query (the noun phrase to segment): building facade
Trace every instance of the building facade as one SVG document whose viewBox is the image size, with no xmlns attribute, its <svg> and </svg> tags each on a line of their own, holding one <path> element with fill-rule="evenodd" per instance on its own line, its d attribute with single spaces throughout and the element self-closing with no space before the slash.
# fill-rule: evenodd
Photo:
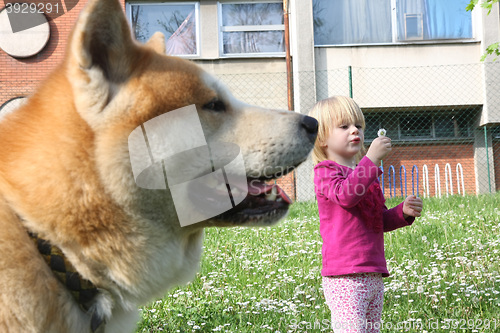
<svg viewBox="0 0 500 333">
<path fill-rule="evenodd" d="M 456 193 L 476 194 L 494 192 L 500 188 L 500 61 L 479 60 L 487 46 L 500 40 L 500 16 L 497 2 L 489 15 L 480 7 L 471 12 L 464 11 L 468 0 L 287 0 L 290 32 L 290 44 L 286 44 L 283 1 L 267 0 L 220 0 L 178 1 L 121 1 L 134 35 L 141 42 L 146 40 L 156 31 L 162 31 L 166 37 L 167 53 L 191 59 L 226 83 L 237 97 L 248 103 L 279 109 L 289 109 L 288 97 L 293 99 L 292 110 L 306 114 L 317 101 L 332 95 L 351 95 L 362 108 L 367 121 L 366 140 L 368 145 L 380 127 L 386 128 L 395 146 L 392 153 L 384 162 L 384 192 L 387 196 L 408 194 L 417 190 L 420 195 L 442 195 Z M 29 45 L 39 32 L 24 31 L 25 37 L 6 30 L 1 22 L 5 17 L 0 12 L 0 116 L 11 110 L 35 89 L 42 79 L 61 62 L 72 26 L 86 1 L 68 1 L 64 2 L 64 15 L 47 15 L 50 33 L 44 46 L 26 55 L 10 54 L 8 39 Z M 308 200 L 314 197 L 312 185 L 312 165 L 310 160 L 293 174 L 279 181 L 285 191 L 298 200 Z M 292 90 L 287 89 L 287 46 L 291 54 Z"/>
</svg>

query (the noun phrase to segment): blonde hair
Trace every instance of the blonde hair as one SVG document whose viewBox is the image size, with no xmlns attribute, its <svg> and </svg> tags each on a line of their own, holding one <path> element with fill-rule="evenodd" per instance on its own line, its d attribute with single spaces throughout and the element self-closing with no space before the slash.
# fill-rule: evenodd
<svg viewBox="0 0 500 333">
<path fill-rule="evenodd" d="M 344 96 L 333 96 L 315 103 L 316 104 L 310 112 L 309 115 L 318 121 L 318 134 L 312 153 L 314 165 L 328 159 L 325 150 L 322 145 L 327 139 L 331 131 L 334 127 L 346 124 L 361 124 L 363 131 L 365 127 L 365 120 L 362 112 L 358 104 L 351 98 Z M 364 148 L 357 157 L 358 161 L 364 152 Z"/>
</svg>

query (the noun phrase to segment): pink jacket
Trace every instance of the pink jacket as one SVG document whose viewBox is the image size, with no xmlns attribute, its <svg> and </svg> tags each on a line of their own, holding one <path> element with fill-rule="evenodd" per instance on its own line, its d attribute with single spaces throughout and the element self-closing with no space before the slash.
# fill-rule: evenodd
<svg viewBox="0 0 500 333">
<path fill-rule="evenodd" d="M 384 253 L 384 238 L 383 233 L 413 224 L 414 218 L 403 219 L 403 203 L 393 208 L 388 210 L 377 178 L 382 172 L 369 158 L 363 157 L 357 167 L 353 170 L 329 160 L 317 164 L 314 169 L 314 182 L 320 220 L 320 232 L 323 240 L 322 253 L 323 268 L 322 275 L 327 276 L 341 275 L 357 273 L 380 273 L 384 276 L 389 276 Z"/>
</svg>

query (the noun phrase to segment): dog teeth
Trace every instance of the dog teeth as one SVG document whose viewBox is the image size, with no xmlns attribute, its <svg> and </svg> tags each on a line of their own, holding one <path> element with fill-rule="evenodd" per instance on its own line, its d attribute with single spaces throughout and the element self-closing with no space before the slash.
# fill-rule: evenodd
<svg viewBox="0 0 500 333">
<path fill-rule="evenodd" d="M 273 201 L 275 201 L 277 197 L 278 192 L 276 188 L 277 187 L 273 187 L 271 191 L 265 196 L 266 200 Z"/>
</svg>

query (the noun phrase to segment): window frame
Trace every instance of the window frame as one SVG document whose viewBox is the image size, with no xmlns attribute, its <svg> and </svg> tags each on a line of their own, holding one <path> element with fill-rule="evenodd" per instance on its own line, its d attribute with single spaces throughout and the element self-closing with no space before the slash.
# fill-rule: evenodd
<svg viewBox="0 0 500 333">
<path fill-rule="evenodd" d="M 233 0 L 221 0 L 217 2 L 217 15 L 218 27 L 219 49 L 219 58 L 284 58 L 286 55 L 286 51 L 280 52 L 243 53 L 224 54 L 224 41 L 223 36 L 224 32 L 257 32 L 282 31 L 285 35 L 285 25 L 259 25 L 237 26 L 223 26 L 222 6 L 230 4 L 247 4 L 270 3 L 279 3 L 283 6 L 283 0 L 256 0 L 252 1 L 248 0 L 239 0 L 241 1 Z"/>
<path fill-rule="evenodd" d="M 200 30 L 201 23 L 200 20 L 200 1 L 175 2 L 165 1 L 126 1 L 126 15 L 129 22 L 133 38 L 135 39 L 135 33 L 132 26 L 132 14 L 131 7 L 134 5 L 144 5 L 142 6 L 155 5 L 175 6 L 184 5 L 194 5 L 195 9 L 195 20 L 196 26 L 195 30 L 196 36 L 196 54 L 191 54 L 173 55 L 182 58 L 193 59 L 201 57 Z M 165 43 L 169 40 L 165 37 Z"/>
<path fill-rule="evenodd" d="M 381 43 L 359 43 L 337 44 L 318 44 L 314 43 L 314 47 L 342 47 L 365 46 L 392 46 L 403 45 L 436 44 L 467 43 L 476 43 L 479 41 L 477 36 L 478 12 L 476 8 L 471 12 L 472 38 L 439 39 L 417 40 L 416 39 L 398 40 L 398 25 L 397 0 L 391 0 L 391 18 L 392 38 L 392 42 L 388 43 L 385 42 Z M 313 21 L 314 19 L 314 12 L 313 14 Z"/>
</svg>

